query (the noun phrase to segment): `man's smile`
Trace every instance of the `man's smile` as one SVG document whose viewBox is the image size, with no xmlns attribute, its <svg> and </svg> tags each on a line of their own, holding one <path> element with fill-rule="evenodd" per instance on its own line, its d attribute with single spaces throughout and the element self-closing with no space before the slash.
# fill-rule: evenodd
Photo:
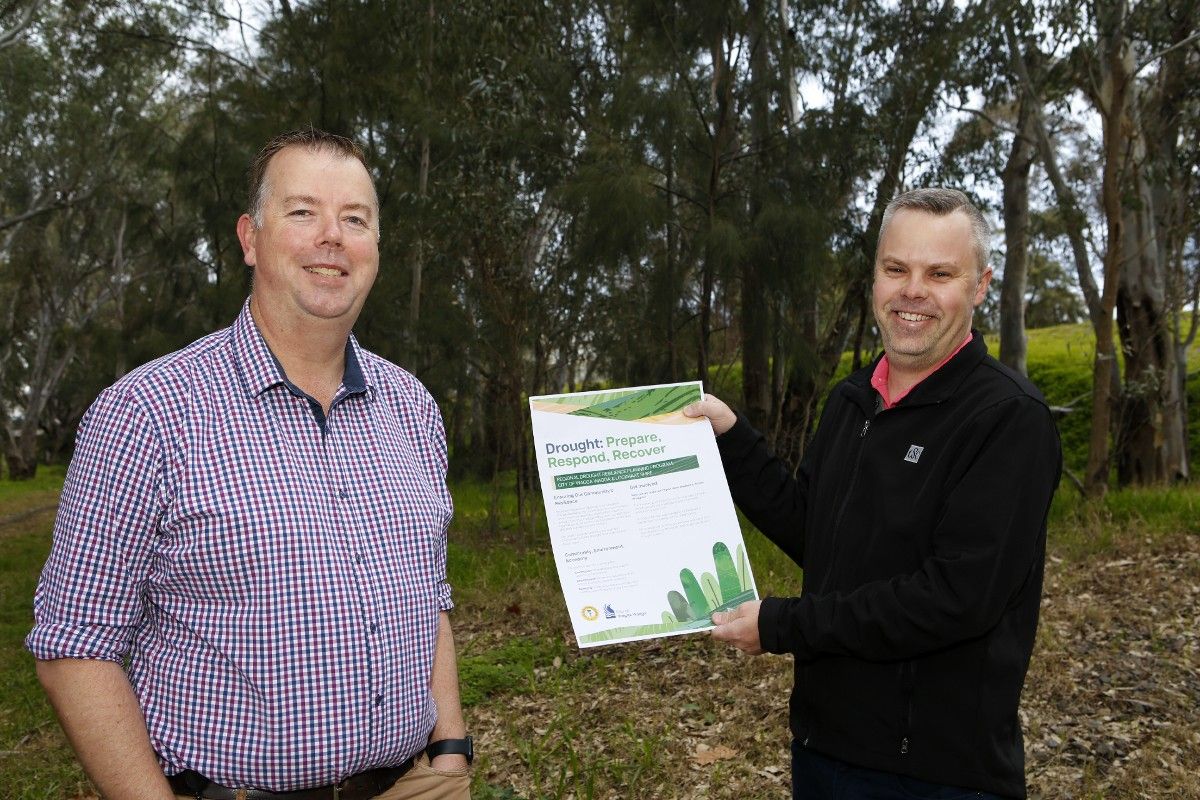
<svg viewBox="0 0 1200 800">
<path fill-rule="evenodd" d="M 348 274 L 343 270 L 336 267 L 325 265 L 311 265 L 304 267 L 304 270 L 312 274 L 328 277 L 340 277 Z"/>
<path fill-rule="evenodd" d="M 929 320 L 935 318 L 932 316 L 913 312 L 901 311 L 894 312 L 903 320 L 911 322 L 919 322 Z"/>
</svg>

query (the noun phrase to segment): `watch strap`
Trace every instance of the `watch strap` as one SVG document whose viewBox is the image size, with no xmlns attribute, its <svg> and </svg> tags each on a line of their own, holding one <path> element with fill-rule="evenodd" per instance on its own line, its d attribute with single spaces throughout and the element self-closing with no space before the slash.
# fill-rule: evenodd
<svg viewBox="0 0 1200 800">
<path fill-rule="evenodd" d="M 430 760 L 440 755 L 453 754 L 460 754 L 465 756 L 469 765 L 473 760 L 473 739 L 469 735 L 464 738 L 443 739 L 429 743 L 425 751 Z"/>
</svg>

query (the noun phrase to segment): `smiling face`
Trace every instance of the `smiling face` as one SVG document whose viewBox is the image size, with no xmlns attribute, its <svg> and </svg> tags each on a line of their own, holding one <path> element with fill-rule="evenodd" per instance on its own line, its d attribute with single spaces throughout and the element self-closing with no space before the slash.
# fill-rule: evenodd
<svg viewBox="0 0 1200 800">
<path fill-rule="evenodd" d="M 357 317 L 376 276 L 379 262 L 377 201 L 370 176 L 361 162 L 329 150 L 296 146 L 284 148 L 272 158 L 265 172 L 266 193 L 257 225 L 247 214 L 238 219 L 238 232 L 246 263 L 255 269 L 250 306 L 258 322 L 272 328 L 294 330 L 320 320 L 339 322 L 349 331 Z"/>
<path fill-rule="evenodd" d="M 953 352 L 966 338 L 970 329 L 973 311 L 984 299 L 992 273 L 990 268 L 979 271 L 971 223 L 966 214 L 957 211 L 943 215 L 903 208 L 896 211 L 881 235 L 876 259 L 873 290 L 873 308 L 891 368 L 912 374 L 931 370 Z"/>
</svg>

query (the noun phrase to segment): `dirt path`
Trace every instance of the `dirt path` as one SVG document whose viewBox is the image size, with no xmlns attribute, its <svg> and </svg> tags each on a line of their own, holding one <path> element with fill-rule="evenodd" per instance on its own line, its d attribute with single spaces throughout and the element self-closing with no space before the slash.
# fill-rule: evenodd
<svg viewBox="0 0 1200 800">
<path fill-rule="evenodd" d="M 6 533 L 5 529 L 15 525 L 27 519 L 49 511 L 55 511 L 58 507 L 58 501 L 53 503 L 40 505 L 20 512 L 3 516 L 0 516 L 0 535 Z"/>
</svg>

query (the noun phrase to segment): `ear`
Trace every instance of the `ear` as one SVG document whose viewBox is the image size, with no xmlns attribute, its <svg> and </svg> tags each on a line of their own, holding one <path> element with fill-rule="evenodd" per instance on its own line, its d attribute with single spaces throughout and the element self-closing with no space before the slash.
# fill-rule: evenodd
<svg viewBox="0 0 1200 800">
<path fill-rule="evenodd" d="M 973 303 L 974 308 L 980 306 L 985 298 L 993 274 L 993 270 L 989 266 L 980 277 L 979 282 Z"/>
<path fill-rule="evenodd" d="M 242 248 L 244 261 L 248 266 L 255 267 L 257 259 L 255 243 L 256 244 L 257 229 L 248 214 L 243 214 L 238 218 L 236 229 L 238 238 Z"/>
</svg>

